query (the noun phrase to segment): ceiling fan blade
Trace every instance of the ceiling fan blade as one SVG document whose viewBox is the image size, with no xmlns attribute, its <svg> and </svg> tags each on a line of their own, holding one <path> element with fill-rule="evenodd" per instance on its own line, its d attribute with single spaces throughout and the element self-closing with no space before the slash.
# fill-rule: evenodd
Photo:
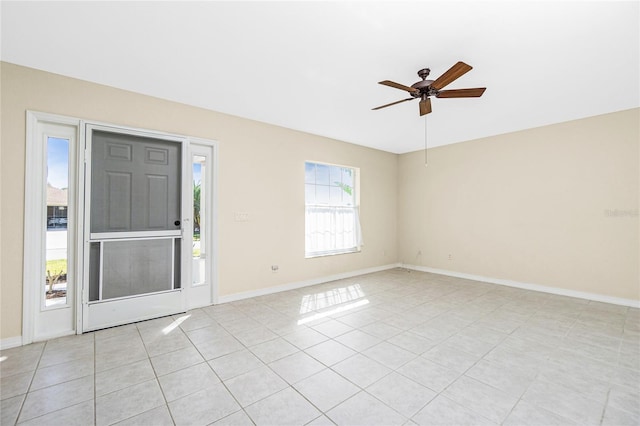
<svg viewBox="0 0 640 426">
<path fill-rule="evenodd" d="M 380 81 L 379 84 L 402 90 L 404 90 L 411 93 L 416 92 L 417 92 L 417 89 L 407 86 L 388 80 L 383 80 L 385 81 Z"/>
<path fill-rule="evenodd" d="M 434 81 L 431 85 L 431 87 L 437 90 L 441 89 L 463 75 L 472 69 L 472 67 L 462 62 L 458 62 L 448 70 Z"/>
<path fill-rule="evenodd" d="M 422 116 L 432 112 L 431 103 L 431 102 L 430 98 L 425 98 L 420 101 L 419 105 L 420 111 L 420 116 Z"/>
<path fill-rule="evenodd" d="M 394 105 L 404 102 L 409 101 L 415 99 L 415 98 L 411 97 L 413 98 L 409 98 L 394 102 L 384 105 L 377 107 L 371 109 L 373 110 L 377 110 L 388 107 Z"/>
<path fill-rule="evenodd" d="M 470 88 L 468 89 L 461 89 L 440 91 L 440 92 L 436 94 L 436 98 L 453 98 L 476 97 L 480 97 L 484 92 L 487 88 Z"/>
</svg>

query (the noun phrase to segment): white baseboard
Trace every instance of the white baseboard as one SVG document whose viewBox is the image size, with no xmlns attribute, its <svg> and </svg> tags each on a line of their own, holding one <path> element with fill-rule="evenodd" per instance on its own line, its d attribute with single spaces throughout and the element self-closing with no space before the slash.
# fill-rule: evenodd
<svg viewBox="0 0 640 426">
<path fill-rule="evenodd" d="M 324 283 L 341 279 L 344 279 L 366 274 L 397 268 L 403 265 L 396 263 L 375 267 L 369 268 L 343 273 L 306 280 L 263 289 L 242 292 L 224 296 L 219 296 L 218 303 L 226 303 L 254 297 L 267 295 L 285 291 L 297 289 Z"/>
<path fill-rule="evenodd" d="M 14 337 L 2 339 L 0 341 L 0 350 L 4 350 L 20 346 L 22 345 L 22 336 L 16 336 Z"/>
<path fill-rule="evenodd" d="M 536 284 L 519 282 L 511 280 L 494 278 L 452 271 L 408 264 L 402 264 L 401 267 L 412 270 L 472 280 L 490 283 L 512 287 L 535 291 L 577 298 L 631 307 L 640 308 L 640 301 L 631 299 L 621 298 L 593 293 L 571 290 L 557 287 L 553 287 Z"/>
</svg>

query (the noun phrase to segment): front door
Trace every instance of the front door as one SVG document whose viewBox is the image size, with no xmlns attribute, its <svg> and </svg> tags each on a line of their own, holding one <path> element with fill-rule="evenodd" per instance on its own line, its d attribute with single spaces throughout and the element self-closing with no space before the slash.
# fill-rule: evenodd
<svg viewBox="0 0 640 426">
<path fill-rule="evenodd" d="M 182 175 L 183 141 L 140 133 L 126 133 L 117 129 L 99 126 L 87 126 L 85 165 L 85 249 L 83 299 L 83 332 L 176 313 L 184 311 L 185 299 L 182 289 L 183 241 L 182 224 Z"/>
</svg>

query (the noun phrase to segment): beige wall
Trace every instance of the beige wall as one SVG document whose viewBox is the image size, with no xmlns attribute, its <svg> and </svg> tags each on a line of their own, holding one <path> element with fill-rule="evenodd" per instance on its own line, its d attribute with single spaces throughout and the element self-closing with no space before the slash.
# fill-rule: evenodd
<svg viewBox="0 0 640 426">
<path fill-rule="evenodd" d="M 0 340 L 21 335 L 23 210 L 24 200 L 25 110 L 32 110 L 219 140 L 219 273 L 220 295 L 228 295 L 399 262 L 483 276 L 640 300 L 638 261 L 639 255 L 638 199 L 639 185 L 639 113 L 637 109 L 432 149 L 428 152 L 430 164 L 425 168 L 423 151 L 398 156 L 350 144 L 18 66 L 2 62 L 1 71 L 0 244 Z M 303 160 L 325 161 L 361 168 L 361 216 L 365 242 L 362 253 L 304 260 L 304 219 Z M 234 222 L 234 212 L 249 212 L 250 222 Z M 607 210 L 630 213 L 624 216 L 607 216 Z M 281 272 L 273 274 L 270 265 L 278 264 Z"/>
<path fill-rule="evenodd" d="M 425 168 L 423 151 L 401 155 L 399 159 L 398 232 L 399 260 L 404 263 L 464 273 L 636 300 L 640 300 L 638 211 L 639 205 L 639 109 L 625 111 L 436 148 L 429 150 L 429 164 Z"/>
<path fill-rule="evenodd" d="M 222 296 L 389 264 L 397 261 L 396 222 L 397 156 L 392 154 L 283 128 L 47 73 L 6 63 L 1 63 L 1 191 L 3 199 L 0 214 L 1 249 L 0 275 L 0 339 L 21 335 L 23 207 L 24 203 L 25 111 L 32 110 L 212 139 L 219 141 L 219 291 Z M 304 260 L 304 160 L 329 162 L 359 167 L 361 171 L 361 220 L 365 242 L 361 253 Z M 250 222 L 234 222 L 234 212 L 248 212 Z M 279 273 L 271 273 L 271 264 L 279 264 Z"/>
</svg>

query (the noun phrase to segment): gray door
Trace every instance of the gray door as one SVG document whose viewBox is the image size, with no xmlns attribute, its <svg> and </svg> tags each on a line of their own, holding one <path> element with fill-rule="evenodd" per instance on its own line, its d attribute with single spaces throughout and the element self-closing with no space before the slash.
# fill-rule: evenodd
<svg viewBox="0 0 640 426">
<path fill-rule="evenodd" d="M 181 142 L 116 133 L 93 129 L 89 139 L 91 144 L 89 269 L 89 304 L 179 289 L 181 285 L 180 265 L 181 233 Z"/>
<path fill-rule="evenodd" d="M 176 230 L 180 228 L 180 144 L 176 142 L 94 130 L 92 139 L 91 196 L 91 233 Z"/>
</svg>

